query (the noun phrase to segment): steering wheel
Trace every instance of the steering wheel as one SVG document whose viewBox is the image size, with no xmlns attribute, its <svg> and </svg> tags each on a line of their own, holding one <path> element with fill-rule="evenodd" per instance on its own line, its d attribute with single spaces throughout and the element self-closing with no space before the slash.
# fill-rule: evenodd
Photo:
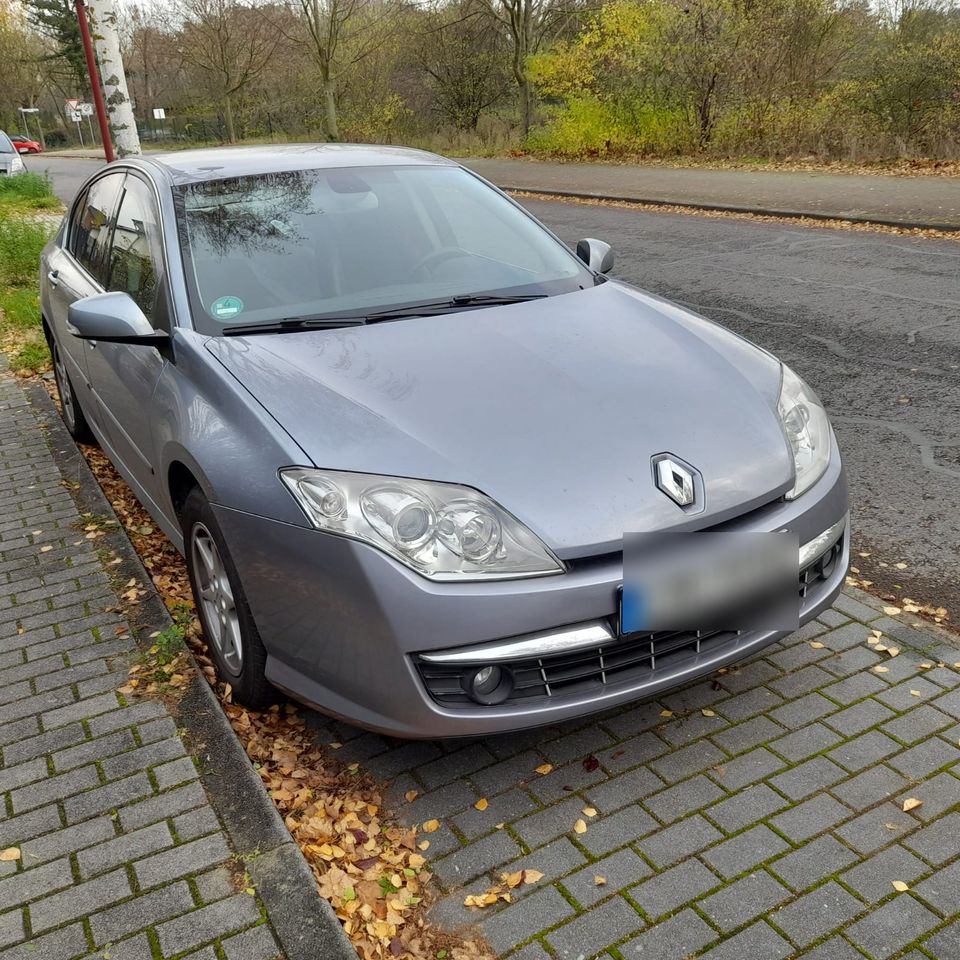
<svg viewBox="0 0 960 960">
<path fill-rule="evenodd" d="M 437 265 L 448 260 L 464 257 L 468 255 L 465 251 L 458 247 L 446 246 L 431 251 L 417 261 L 417 262 L 412 268 L 412 273 L 416 274 L 422 271 L 429 271 Z"/>
</svg>

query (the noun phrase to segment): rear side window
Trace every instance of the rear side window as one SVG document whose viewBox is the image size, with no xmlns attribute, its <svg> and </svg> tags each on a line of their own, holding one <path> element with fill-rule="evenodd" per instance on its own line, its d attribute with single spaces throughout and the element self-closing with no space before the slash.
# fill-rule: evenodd
<svg viewBox="0 0 960 960">
<path fill-rule="evenodd" d="M 11 141 L 3 131 L 0 131 L 0 152 L 7 153 L 11 153 L 16 152 L 14 147 Z"/>
<path fill-rule="evenodd" d="M 76 207 L 70 241 L 70 251 L 80 263 L 102 286 L 106 287 L 106 253 L 112 219 L 124 177 L 121 172 L 100 178 L 90 185 L 85 195 Z"/>
<path fill-rule="evenodd" d="M 159 228 L 152 194 L 146 183 L 130 174 L 125 181 L 123 194 L 115 222 L 108 260 L 108 290 L 127 292 L 148 317 L 152 316 L 155 307 L 160 260 Z"/>
</svg>

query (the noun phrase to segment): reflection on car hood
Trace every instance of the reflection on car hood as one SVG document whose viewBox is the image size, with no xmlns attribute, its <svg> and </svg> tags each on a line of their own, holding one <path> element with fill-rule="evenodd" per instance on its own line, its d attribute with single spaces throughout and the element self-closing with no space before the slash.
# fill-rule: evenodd
<svg viewBox="0 0 960 960">
<path fill-rule="evenodd" d="M 526 523 L 563 557 L 584 556 L 618 549 L 623 532 L 709 525 L 780 496 L 792 484 L 792 460 L 776 414 L 780 369 L 776 359 L 718 326 L 613 280 L 595 288 L 527 303 L 336 330 L 210 339 L 207 346 L 320 467 L 463 483 L 485 492 Z M 688 516 L 654 486 L 651 456 L 668 451 L 702 471 L 706 510 Z"/>
</svg>

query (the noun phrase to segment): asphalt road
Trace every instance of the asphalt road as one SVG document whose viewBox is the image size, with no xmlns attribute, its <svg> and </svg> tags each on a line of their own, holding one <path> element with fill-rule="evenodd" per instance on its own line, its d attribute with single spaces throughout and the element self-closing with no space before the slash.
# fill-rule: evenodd
<svg viewBox="0 0 960 960">
<path fill-rule="evenodd" d="M 554 201 L 535 201 L 527 206 L 566 241 L 594 235 L 613 243 L 618 256 L 614 275 L 681 303 L 755 341 L 787 361 L 818 390 L 831 413 L 849 473 L 855 530 L 854 548 L 872 555 L 854 560 L 862 575 L 896 594 L 949 607 L 954 623 L 960 619 L 960 242 L 663 213 Z M 61 197 L 67 200 L 98 161 L 30 158 L 30 169 L 47 168 Z"/>
</svg>

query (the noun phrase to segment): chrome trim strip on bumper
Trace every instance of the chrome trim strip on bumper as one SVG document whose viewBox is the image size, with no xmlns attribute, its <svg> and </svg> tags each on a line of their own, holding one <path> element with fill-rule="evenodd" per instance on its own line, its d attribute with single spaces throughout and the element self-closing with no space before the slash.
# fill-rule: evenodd
<svg viewBox="0 0 960 960">
<path fill-rule="evenodd" d="M 504 641 L 450 651 L 429 652 L 418 654 L 420 659 L 433 663 L 464 663 L 483 662 L 488 660 L 505 661 L 552 655 L 582 648 L 588 648 L 615 640 L 613 633 L 608 625 L 600 621 L 593 621 L 566 628 L 533 634 Z"/>
<path fill-rule="evenodd" d="M 823 532 L 799 548 L 799 570 L 802 570 L 836 544 L 844 534 L 849 523 L 849 512 L 843 518 Z"/>
<path fill-rule="evenodd" d="M 441 664 L 466 664 L 509 661 L 548 656 L 599 646 L 614 641 L 616 637 L 607 622 L 598 620 L 481 645 L 452 650 L 425 652 L 417 655 L 425 662 Z M 799 566 L 800 570 L 824 553 L 842 537 L 850 519 L 848 515 L 799 548 Z"/>
</svg>

